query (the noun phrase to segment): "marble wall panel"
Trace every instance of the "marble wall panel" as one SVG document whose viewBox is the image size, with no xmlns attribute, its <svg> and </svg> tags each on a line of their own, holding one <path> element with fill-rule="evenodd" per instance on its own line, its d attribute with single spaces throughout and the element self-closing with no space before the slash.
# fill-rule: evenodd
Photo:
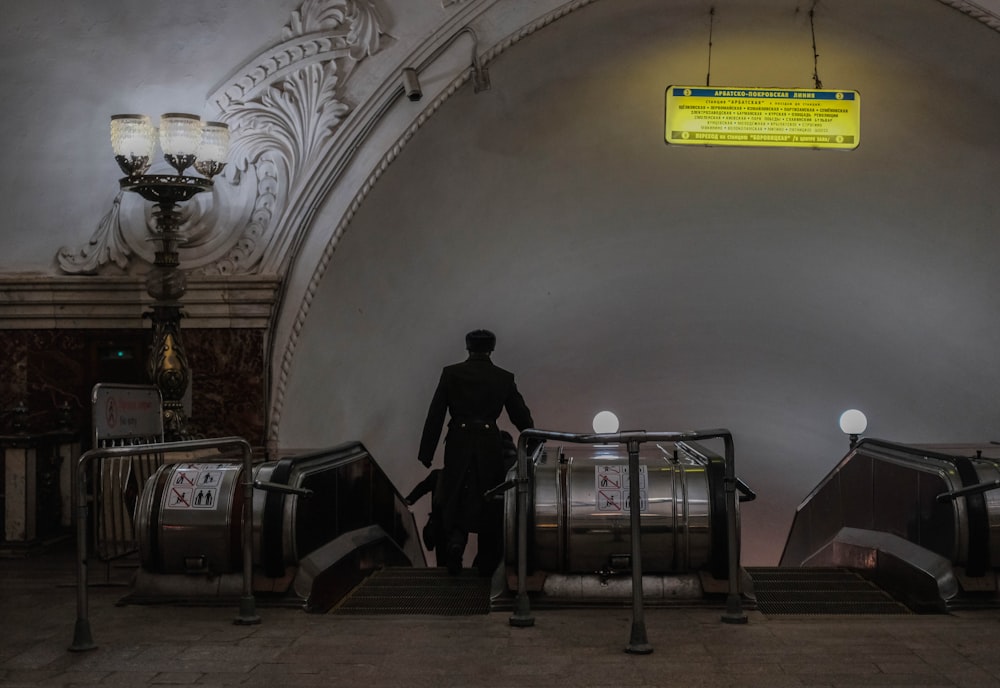
<svg viewBox="0 0 1000 688">
<path fill-rule="evenodd" d="M 90 397 L 93 386 L 99 382 L 146 384 L 145 362 L 151 336 L 149 330 L 111 329 L 39 329 L 0 331 L 0 434 L 19 432 L 39 433 L 69 427 L 82 433 L 85 442 L 91 436 Z M 259 329 L 190 329 L 183 332 L 192 378 L 190 431 L 199 436 L 242 436 L 256 447 L 264 446 L 266 421 L 264 331 Z"/>
</svg>

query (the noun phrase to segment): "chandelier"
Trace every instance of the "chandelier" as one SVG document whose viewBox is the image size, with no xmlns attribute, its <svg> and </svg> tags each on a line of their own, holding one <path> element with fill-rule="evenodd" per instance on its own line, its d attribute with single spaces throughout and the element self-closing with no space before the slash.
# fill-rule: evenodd
<svg viewBox="0 0 1000 688">
<path fill-rule="evenodd" d="M 182 222 L 178 204 L 189 200 L 197 194 L 212 188 L 213 178 L 223 170 L 229 145 L 229 129 L 225 123 L 200 120 L 199 116 L 183 113 L 169 113 L 161 116 L 158 133 L 148 115 L 120 114 L 111 116 L 110 133 L 115 159 L 126 176 L 119 180 L 121 189 L 136 193 L 154 204 L 155 227 L 150 230 L 156 246 L 154 262 L 146 277 L 146 290 L 154 300 L 151 310 L 143 315 L 152 321 L 153 339 L 147 364 L 149 378 L 160 390 L 163 401 L 164 432 L 168 440 L 189 438 L 183 400 L 189 385 L 190 373 L 180 335 L 181 300 L 186 291 L 186 277 L 179 265 L 179 250 L 184 240 L 180 227 Z M 146 174 L 151 164 L 157 140 L 167 163 L 176 170 L 176 174 Z M 183 173 L 192 166 L 202 176 L 188 176 Z"/>
</svg>

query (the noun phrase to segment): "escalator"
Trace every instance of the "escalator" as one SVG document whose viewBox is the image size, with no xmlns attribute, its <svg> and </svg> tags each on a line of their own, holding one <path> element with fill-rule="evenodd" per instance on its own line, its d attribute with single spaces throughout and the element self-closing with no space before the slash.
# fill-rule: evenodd
<svg viewBox="0 0 1000 688">
<path fill-rule="evenodd" d="M 799 505 L 778 567 L 741 569 L 740 586 L 747 602 L 766 614 L 802 614 L 938 612 L 1000 603 L 993 551 L 1000 541 L 1000 447 L 988 445 L 922 447 L 863 439 Z M 492 578 L 479 578 L 471 569 L 456 577 L 427 565 L 412 512 L 364 445 L 354 442 L 254 466 L 253 587 L 260 604 L 298 605 L 308 611 L 341 614 L 415 614 L 466 615 L 511 608 L 517 581 L 514 491 L 506 492 L 507 558 Z M 534 606 L 551 608 L 627 604 L 631 589 L 627 518 L 608 489 L 627 457 L 612 446 L 574 447 L 552 444 L 533 458 L 528 508 L 526 589 Z M 148 480 L 139 499 L 136 523 L 142 563 L 130 602 L 185 602 L 238 597 L 241 566 L 241 465 L 220 461 L 215 464 L 167 464 Z M 722 458 L 693 442 L 678 442 L 641 450 L 638 457 L 645 494 L 642 508 L 644 595 L 649 606 L 718 603 L 728 590 Z M 177 486 L 215 476 L 211 503 L 181 502 Z"/>
<path fill-rule="evenodd" d="M 525 581 L 532 605 L 539 608 L 620 607 L 630 605 L 632 586 L 627 476 L 629 453 L 616 443 L 578 444 L 541 444 L 526 463 L 530 466 L 525 543 L 528 574 Z M 728 589 L 728 536 L 723 495 L 725 459 L 700 444 L 690 441 L 652 443 L 636 451 L 641 487 L 643 589 L 647 606 L 720 605 Z M 473 569 L 451 577 L 444 568 L 415 570 L 388 566 L 374 573 L 331 609 L 333 613 L 470 614 L 513 610 L 518 586 L 517 504 L 514 490 L 500 486 L 490 494 L 505 504 L 506 556 L 492 577 L 478 577 Z M 516 484 L 516 468 L 511 468 L 506 485 Z M 746 500 L 753 499 L 750 490 L 740 482 Z"/>
<path fill-rule="evenodd" d="M 993 445 L 916 446 L 866 439 L 861 441 L 798 507 L 779 566 L 742 568 L 741 586 L 748 604 L 768 616 L 800 614 L 886 614 L 937 613 L 966 608 L 1000 607 L 1000 599 L 992 549 L 1000 545 L 1000 447 Z M 599 468 L 611 453 L 605 446 L 591 455 L 553 445 L 534 462 L 535 504 L 532 508 L 534 562 L 544 570 L 545 583 L 539 583 L 532 604 L 551 608 L 621 604 L 628 592 L 598 598 L 626 581 L 605 576 L 590 586 L 573 572 L 606 567 L 600 553 L 614 551 L 614 539 L 598 540 L 613 532 L 588 503 L 595 463 Z M 370 577 L 333 609 L 335 613 L 463 614 L 510 609 L 509 586 L 498 580 L 488 586 L 481 578 L 453 579 L 441 569 L 414 571 L 389 567 Z M 670 538 L 648 549 L 651 568 L 666 574 L 644 585 L 649 606 L 711 603 L 723 589 L 710 573 L 716 560 L 709 545 L 705 558 L 677 566 L 677 537 L 681 535 L 683 552 L 712 542 L 711 515 L 719 513 L 710 502 L 720 491 L 707 484 L 698 503 L 710 507 L 704 513 L 677 503 L 678 495 L 691 496 L 694 483 L 661 490 L 662 513 L 684 513 L 683 522 L 649 529 Z M 681 485 L 689 470 L 713 469 L 713 461 L 699 461 L 703 453 L 682 445 L 678 454 L 671 448 L 661 469 L 672 484 Z M 659 596 L 651 590 L 662 581 L 687 582 L 694 574 L 693 594 Z M 571 580 L 583 594 L 545 594 Z M 662 465 L 654 452 L 642 461 L 651 468 Z M 695 530 L 695 523 L 707 526 L 704 531 Z"/>
<path fill-rule="evenodd" d="M 866 438 L 858 443 L 798 507 L 779 565 L 783 568 L 843 568 L 856 572 L 917 612 L 942 612 L 962 608 L 997 605 L 998 591 L 995 562 L 1000 562 L 1000 462 L 1000 447 L 994 444 L 921 446 L 900 444 Z"/>
<path fill-rule="evenodd" d="M 253 593 L 261 605 L 302 606 L 306 611 L 345 614 L 473 614 L 510 607 L 520 581 L 537 607 L 628 605 L 632 586 L 628 465 L 631 457 L 637 462 L 640 490 L 643 589 L 650 605 L 692 604 L 709 598 L 715 605 L 736 587 L 730 579 L 731 540 L 724 496 L 725 474 L 732 461 L 693 441 L 698 434 L 671 433 L 678 441 L 653 441 L 633 453 L 611 443 L 540 446 L 530 462 L 532 493 L 526 503 L 525 576 L 518 571 L 516 535 L 519 510 L 512 491 L 499 486 L 491 498 L 505 504 L 506 557 L 492 576 L 480 577 L 471 569 L 450 577 L 444 568 L 428 568 L 412 511 L 363 444 L 355 442 L 255 465 L 252 478 Z M 136 519 L 141 565 L 129 603 L 228 602 L 240 595 L 244 506 L 242 464 L 214 458 L 210 462 L 163 464 L 142 488 Z M 740 502 L 754 497 L 742 481 L 733 481 L 740 491 Z M 735 498 L 733 522 L 738 526 Z"/>
<path fill-rule="evenodd" d="M 413 516 L 403 498 L 362 443 L 354 442 L 258 464 L 253 469 L 253 591 L 260 603 L 301 606 L 308 611 L 326 612 L 373 572 L 386 567 L 425 567 L 425 559 Z M 133 603 L 222 601 L 239 596 L 243 565 L 239 544 L 242 539 L 242 465 L 221 460 L 209 462 L 165 464 L 146 482 L 138 503 L 136 520 L 141 564 L 132 595 L 124 601 Z"/>
</svg>

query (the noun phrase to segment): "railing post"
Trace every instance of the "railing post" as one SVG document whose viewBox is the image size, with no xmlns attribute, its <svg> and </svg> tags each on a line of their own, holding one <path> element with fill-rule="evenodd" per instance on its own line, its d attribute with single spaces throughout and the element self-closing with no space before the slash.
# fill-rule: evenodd
<svg viewBox="0 0 1000 688">
<path fill-rule="evenodd" d="M 534 618 L 531 614 L 526 582 L 527 572 L 527 516 L 529 483 L 527 466 L 526 443 L 526 436 L 531 434 L 531 429 L 520 434 L 518 443 L 517 456 L 517 472 L 516 493 L 517 515 L 517 582 L 518 587 L 514 611 L 509 618 L 509 625 L 517 627 L 528 627 L 534 625 Z"/>
<path fill-rule="evenodd" d="M 258 624 L 262 621 L 255 609 L 255 600 L 252 588 L 253 568 L 253 501 L 254 483 L 252 471 L 252 458 L 249 446 L 244 446 L 243 451 L 243 488 L 244 492 L 242 533 L 243 539 L 243 585 L 238 614 L 234 619 L 234 623 L 240 625 L 251 625 Z"/>
<path fill-rule="evenodd" d="M 639 447 L 641 439 L 632 437 L 627 442 L 629 458 L 628 468 L 629 472 L 629 487 L 630 491 L 629 502 L 631 541 L 632 597 L 633 616 L 630 639 L 625 651 L 634 654 L 649 654 L 654 650 L 648 641 L 644 617 L 642 574 L 641 533 L 641 493 L 639 457 Z"/>
<path fill-rule="evenodd" d="M 68 649 L 75 652 L 96 649 L 97 645 L 93 641 L 88 613 L 87 587 L 88 583 L 87 560 L 87 505 L 83 473 L 89 451 L 79 458 L 71 476 L 72 509 L 76 522 L 76 558 L 77 594 L 77 618 L 75 623 L 73 640 Z"/>
<path fill-rule="evenodd" d="M 748 619 L 742 608 L 742 604 L 739 587 L 739 544 L 737 538 L 738 528 L 737 523 L 736 502 L 737 479 L 735 475 L 733 441 L 731 435 L 726 434 L 723 438 L 725 443 L 725 463 L 724 494 L 725 500 L 727 521 L 729 590 L 726 604 L 726 610 L 721 619 L 724 623 L 737 624 L 747 623 Z"/>
</svg>

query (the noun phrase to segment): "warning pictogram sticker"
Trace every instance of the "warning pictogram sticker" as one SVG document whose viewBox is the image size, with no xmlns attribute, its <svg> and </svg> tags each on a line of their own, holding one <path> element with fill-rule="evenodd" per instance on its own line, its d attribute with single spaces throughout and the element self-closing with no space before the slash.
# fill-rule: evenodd
<svg viewBox="0 0 1000 688">
<path fill-rule="evenodd" d="M 199 485 L 206 486 L 215 486 L 219 485 L 222 479 L 222 471 L 218 470 L 206 470 L 199 473 Z"/>
<path fill-rule="evenodd" d="M 176 469 L 167 493 L 164 509 L 215 509 L 219 507 L 219 491 L 223 483 L 226 471 L 239 471 L 240 466 L 231 464 L 183 464 Z"/>
<path fill-rule="evenodd" d="M 622 490 L 598 490 L 597 495 L 597 506 L 599 511 L 621 512 L 623 508 Z"/>
<path fill-rule="evenodd" d="M 211 509 L 215 508 L 217 501 L 217 496 L 218 490 L 215 488 L 200 488 L 195 491 L 192 508 Z"/>
<path fill-rule="evenodd" d="M 188 487 L 194 487 L 198 478 L 198 471 L 194 469 L 178 469 L 175 473 L 173 480 L 173 485 L 181 488 Z"/>
<path fill-rule="evenodd" d="M 600 465 L 595 467 L 595 475 L 596 505 L 599 512 L 621 512 L 630 510 L 630 487 L 628 466 L 618 465 Z M 646 466 L 640 466 L 639 478 L 640 490 L 640 512 L 648 509 L 648 497 L 646 488 L 648 484 L 648 474 Z"/>
<path fill-rule="evenodd" d="M 177 487 L 170 487 L 168 492 L 166 508 L 177 509 L 184 509 L 191 508 L 193 501 L 193 488 Z"/>
</svg>

